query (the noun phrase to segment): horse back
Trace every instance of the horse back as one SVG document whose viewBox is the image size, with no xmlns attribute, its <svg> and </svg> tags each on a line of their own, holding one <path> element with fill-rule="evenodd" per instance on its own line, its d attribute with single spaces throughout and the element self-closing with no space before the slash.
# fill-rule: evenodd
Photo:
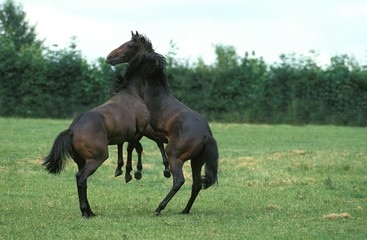
<svg viewBox="0 0 367 240">
<path fill-rule="evenodd" d="M 195 111 L 190 108 L 172 96 L 171 98 L 166 98 L 166 102 L 161 104 L 158 108 L 149 109 L 151 113 L 153 128 L 164 130 L 167 132 L 177 132 L 178 135 L 181 131 L 188 132 L 196 132 L 197 135 L 212 135 L 208 122 L 202 115 Z"/>
<path fill-rule="evenodd" d="M 167 152 L 169 155 L 173 155 L 181 159 L 187 160 L 202 154 L 205 146 L 205 142 L 208 136 L 213 136 L 208 123 L 208 122 L 204 117 L 181 102 L 174 98 L 166 98 L 167 101 L 160 104 L 150 105 L 151 118 L 152 118 L 151 124 L 154 130 L 160 135 L 165 137 L 166 142 L 168 142 L 167 148 Z"/>
</svg>

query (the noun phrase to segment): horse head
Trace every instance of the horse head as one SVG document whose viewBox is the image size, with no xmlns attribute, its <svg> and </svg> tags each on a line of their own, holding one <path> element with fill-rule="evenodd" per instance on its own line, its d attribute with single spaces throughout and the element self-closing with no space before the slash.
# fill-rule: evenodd
<svg viewBox="0 0 367 240">
<path fill-rule="evenodd" d="M 152 45 L 150 41 L 145 36 L 140 34 L 136 31 L 135 35 L 132 30 L 132 39 L 127 42 L 126 42 L 119 47 L 114 50 L 109 54 L 108 55 L 106 59 L 106 63 L 113 65 L 113 66 L 120 63 L 127 63 L 131 61 L 136 56 L 144 54 L 147 51 L 153 51 Z"/>
</svg>

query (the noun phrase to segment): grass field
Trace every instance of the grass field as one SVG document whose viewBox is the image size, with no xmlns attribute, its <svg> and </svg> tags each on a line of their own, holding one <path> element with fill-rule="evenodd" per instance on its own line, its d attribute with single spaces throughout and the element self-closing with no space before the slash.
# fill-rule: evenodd
<svg viewBox="0 0 367 240">
<path fill-rule="evenodd" d="M 60 176 L 51 176 L 42 168 L 42 157 L 48 154 L 54 139 L 58 133 L 68 127 L 70 120 L 52 120 L 0 118 L 0 239 L 367 239 L 367 128 L 324 126 L 309 126 L 225 124 L 212 123 L 211 127 L 218 142 L 220 157 L 219 184 L 200 193 L 189 215 L 178 214 L 184 207 L 189 197 L 191 188 L 191 174 L 189 164 L 185 165 L 186 182 L 159 217 L 152 215 L 155 209 L 171 187 L 172 179 L 163 178 L 160 154 L 154 142 L 144 139 L 143 176 L 141 181 L 133 180 L 126 185 L 123 177 L 113 178 L 116 162 L 116 146 L 110 146 L 110 157 L 88 181 L 88 190 L 91 207 L 98 216 L 88 220 L 82 218 L 79 209 L 75 181 L 76 165 L 70 160 L 66 169 Z"/>
</svg>

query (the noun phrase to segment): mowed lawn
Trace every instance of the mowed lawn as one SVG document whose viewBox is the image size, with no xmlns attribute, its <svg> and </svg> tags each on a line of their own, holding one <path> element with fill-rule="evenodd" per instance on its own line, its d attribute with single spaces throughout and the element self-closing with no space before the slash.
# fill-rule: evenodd
<svg viewBox="0 0 367 240">
<path fill-rule="evenodd" d="M 97 217 L 87 220 L 82 218 L 79 209 L 75 180 L 76 166 L 71 159 L 68 163 L 66 170 L 56 176 L 48 174 L 42 166 L 42 158 L 47 155 L 57 134 L 69 126 L 70 120 L 0 118 L 0 239 L 367 239 L 367 129 L 359 127 L 320 126 L 258 125 L 210 123 L 218 143 L 220 156 L 218 184 L 200 193 L 189 215 L 178 214 L 185 206 L 191 191 L 191 174 L 189 161 L 184 166 L 186 182 L 159 217 L 154 216 L 153 212 L 172 186 L 172 179 L 164 178 L 160 154 L 154 142 L 143 138 L 143 178 L 139 181 L 134 179 L 127 185 L 122 177 L 114 178 L 117 155 L 116 146 L 110 146 L 110 157 L 88 180 L 88 191 L 90 204 Z M 134 169 L 137 162 L 134 154 Z"/>
</svg>

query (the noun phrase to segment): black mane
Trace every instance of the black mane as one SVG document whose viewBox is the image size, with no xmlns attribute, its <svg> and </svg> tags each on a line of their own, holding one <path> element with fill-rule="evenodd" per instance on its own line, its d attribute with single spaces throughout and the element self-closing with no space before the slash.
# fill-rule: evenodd
<svg viewBox="0 0 367 240">
<path fill-rule="evenodd" d="M 126 77 L 122 76 L 120 72 L 116 68 L 115 73 L 115 81 L 114 81 L 112 86 L 110 90 L 111 94 L 115 94 L 119 92 L 121 90 L 129 85 L 129 82 Z"/>
<path fill-rule="evenodd" d="M 143 44 L 144 51 L 143 54 L 138 54 L 129 61 L 124 76 L 123 76 L 118 72 L 116 72 L 116 77 L 117 79 L 111 91 L 114 93 L 116 93 L 127 86 L 133 74 L 140 70 L 142 65 L 149 64 L 148 72 L 149 70 L 148 79 L 154 81 L 159 81 L 166 89 L 170 89 L 169 88 L 165 72 L 166 67 L 167 63 L 166 62 L 166 58 L 162 55 L 155 52 L 152 46 L 151 42 L 146 36 L 139 34 L 138 36 L 134 36 L 131 40 L 137 41 L 141 44 Z"/>
<path fill-rule="evenodd" d="M 125 77 L 128 77 L 130 73 L 131 74 L 135 73 L 142 64 L 151 63 L 151 66 L 150 73 L 161 70 L 164 71 L 166 67 L 166 60 L 164 56 L 154 51 L 151 41 L 145 36 L 141 34 L 140 33 L 137 37 L 136 35 L 131 39 L 138 42 L 143 45 L 144 53 L 142 54 L 138 54 L 133 58 L 129 61 L 128 66 Z"/>
</svg>

